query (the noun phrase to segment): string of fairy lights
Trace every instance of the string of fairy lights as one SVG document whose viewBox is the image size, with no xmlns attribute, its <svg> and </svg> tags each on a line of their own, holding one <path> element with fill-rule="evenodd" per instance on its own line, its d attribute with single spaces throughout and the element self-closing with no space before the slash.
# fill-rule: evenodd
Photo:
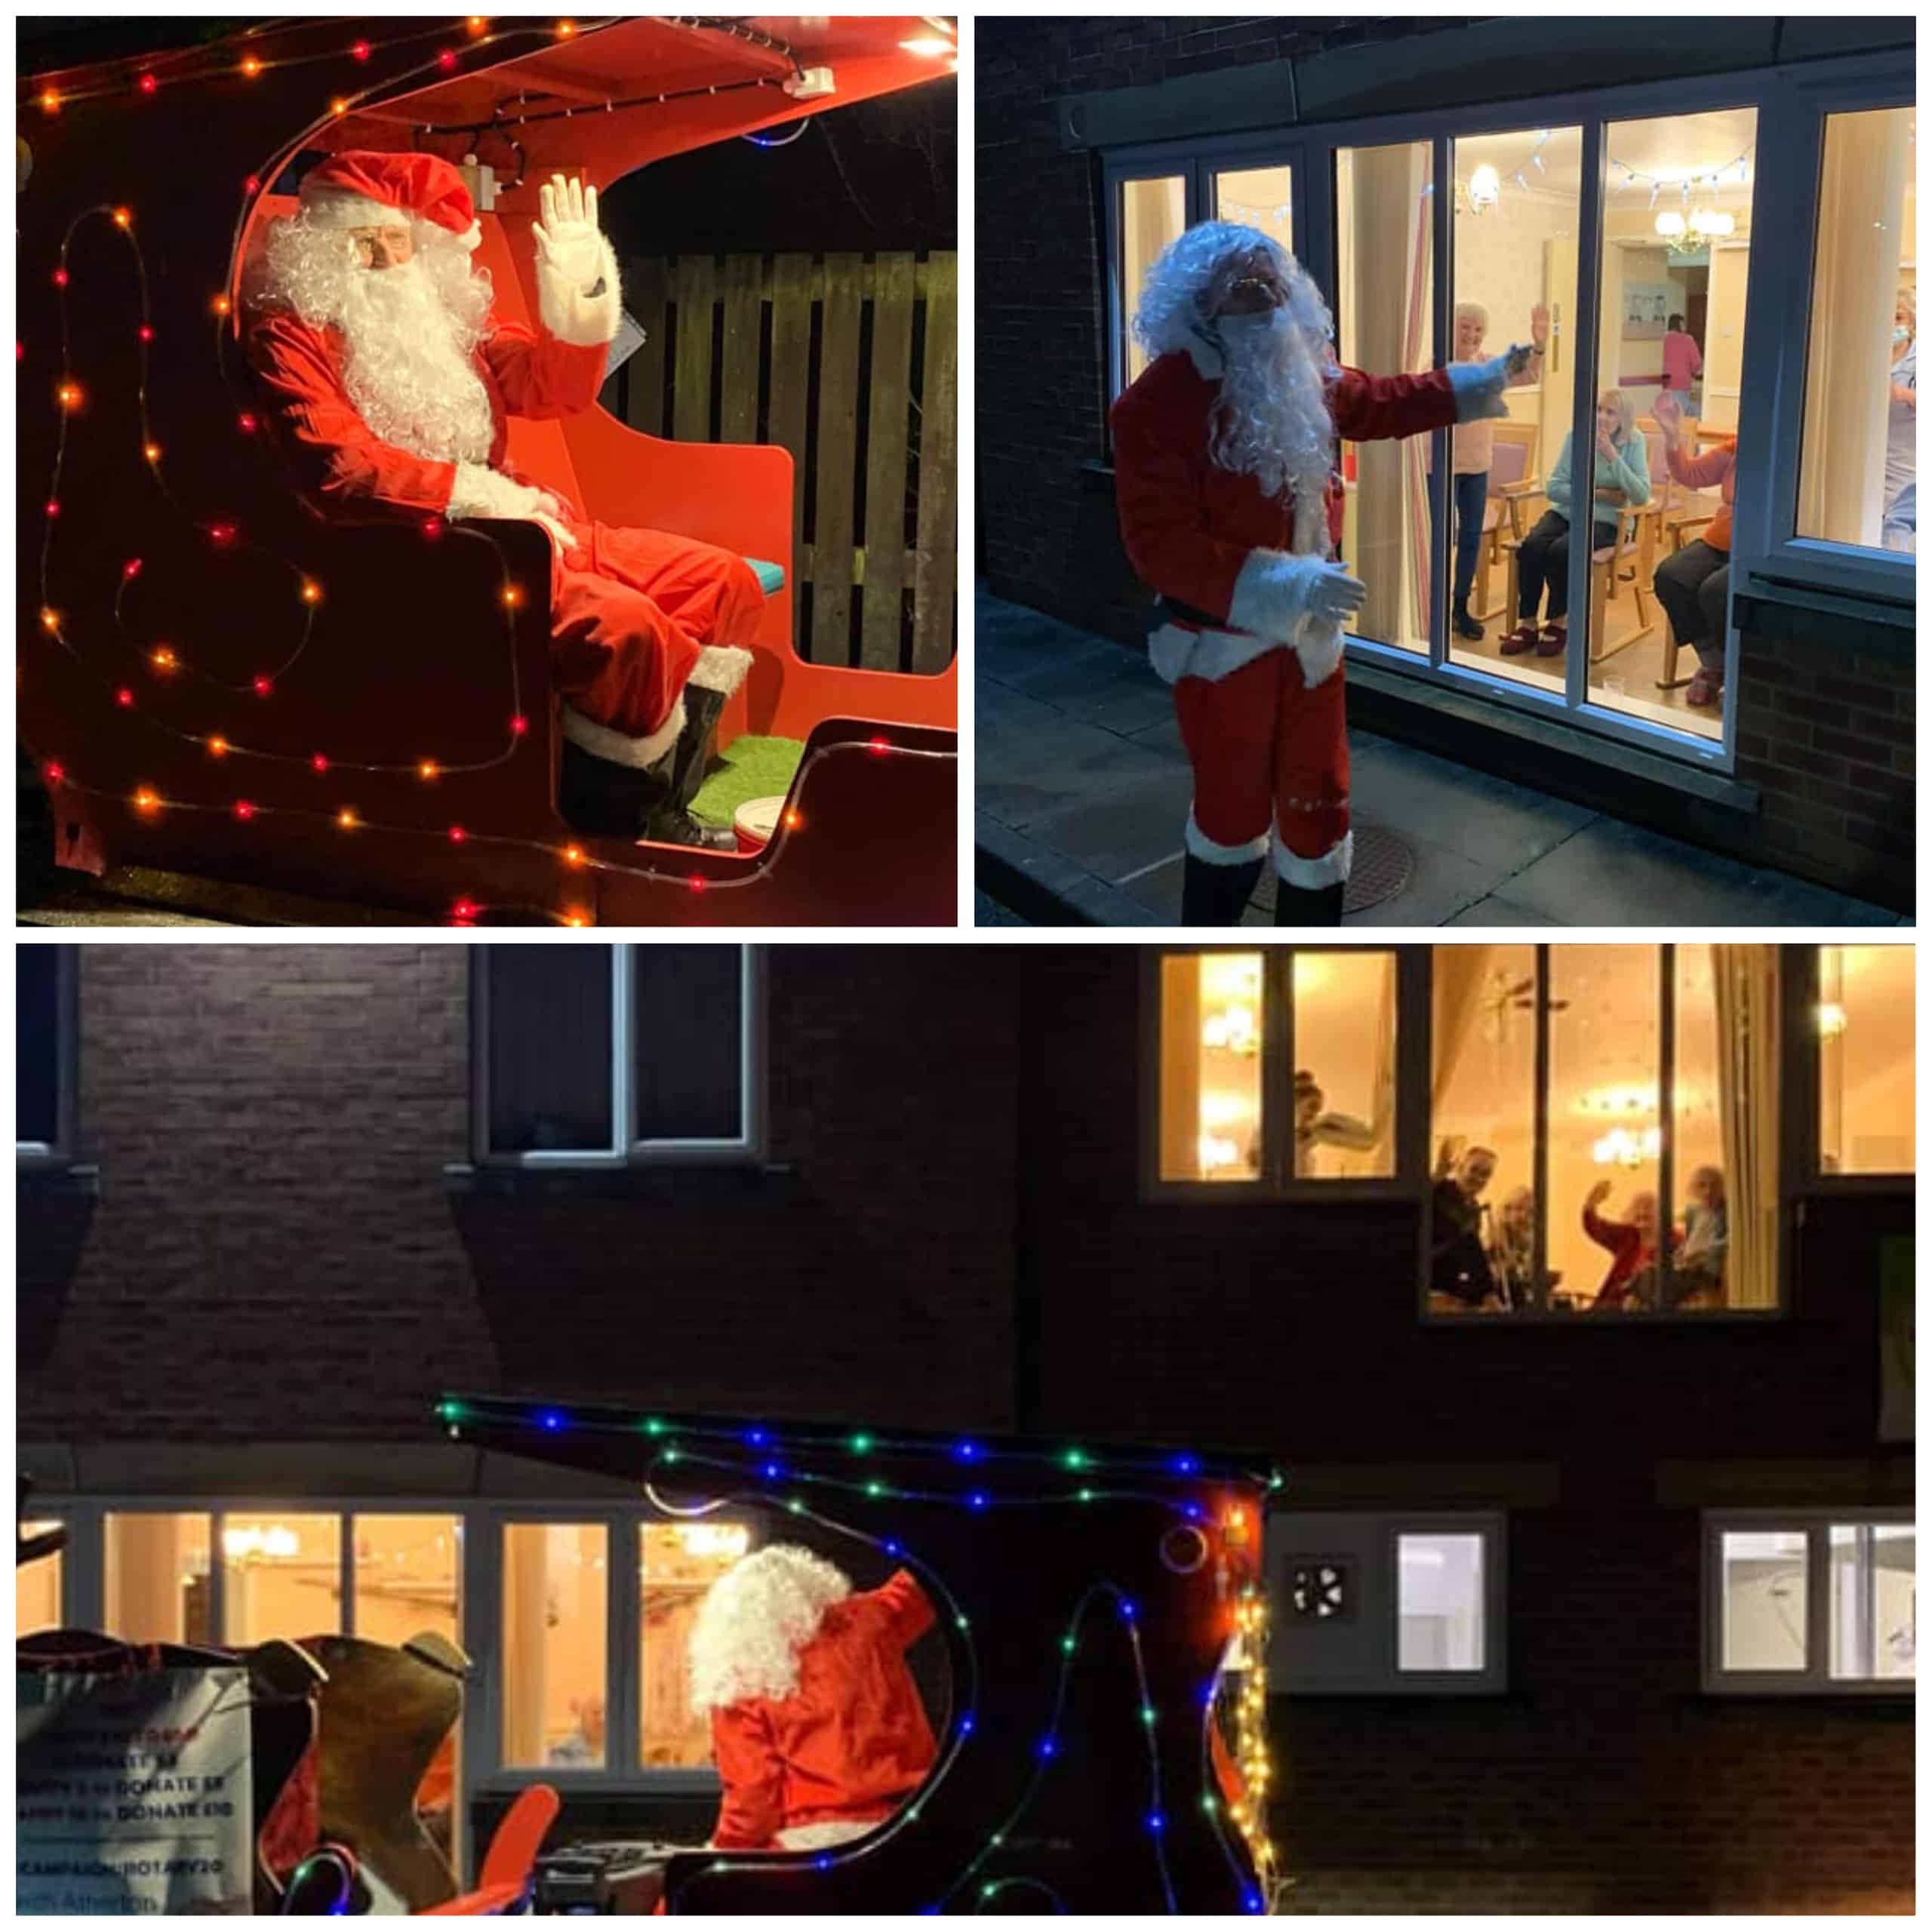
<svg viewBox="0 0 1932 1932">
<path fill-rule="evenodd" d="M 865 1841 L 868 1850 L 911 1826 L 956 1764 L 975 1732 L 980 1666 L 969 1619 L 937 1571 L 896 1538 L 875 1537 L 812 1509 L 801 1494 L 734 1487 L 697 1505 L 670 1503 L 656 1485 L 661 1473 L 698 1470 L 729 1480 L 818 1487 L 881 1499 L 957 1506 L 976 1513 L 997 1506 L 1057 1506 L 1109 1500 L 1134 1500 L 1170 1509 L 1191 1527 L 1205 1513 L 1193 1500 L 1079 1481 L 1071 1488 L 993 1495 L 982 1472 L 1004 1466 L 1100 1481 L 1154 1474 L 1279 1487 L 1278 1471 L 1265 1477 L 1189 1454 L 1103 1455 L 1081 1448 L 989 1444 L 961 1437 L 943 1451 L 931 1441 L 863 1431 L 846 1433 L 729 1426 L 656 1417 L 481 1403 L 445 1397 L 435 1411 L 454 1438 L 470 1422 L 509 1424 L 552 1435 L 578 1429 L 643 1436 L 654 1444 L 642 1487 L 652 1504 L 672 1517 L 692 1518 L 746 1506 L 783 1511 L 914 1567 L 959 1634 L 967 1666 L 963 1708 L 931 1776 L 918 1795 Z M 1103 1577 L 1079 1596 L 1058 1640 L 1060 1654 L 1048 1724 L 1035 1744 L 1028 1779 L 976 1854 L 923 1909 L 936 1913 L 978 1883 L 974 1909 L 983 1912 L 1008 1891 L 1037 1891 L 1060 1912 L 1066 1907 L 1045 1881 L 1025 1874 L 980 1877 L 1005 1847 L 1061 1757 L 1060 1736 L 1072 1678 L 1086 1627 L 1095 1614 L 1111 1607 L 1128 1640 L 1148 1758 L 1149 1799 L 1143 1823 L 1169 1914 L 1180 1910 L 1165 1847 L 1169 1826 L 1158 1731 L 1136 1603 L 1118 1583 Z M 1235 1709 L 1241 1791 L 1228 1807 L 1249 1861 L 1245 1867 L 1226 1836 L 1208 1729 L 1202 1731 L 1202 1806 L 1249 1913 L 1266 1913 L 1280 1881 L 1266 1821 L 1269 1769 L 1264 1678 L 1266 1607 L 1263 1592 L 1249 1585 L 1235 1606 L 1234 1637 L 1247 1666 Z M 800 1455 L 842 1454 L 856 1460 L 942 1454 L 967 1472 L 963 1490 L 918 1489 L 798 1466 Z M 1223 1675 L 1220 1660 L 1202 1694 L 1204 1726 L 1214 1725 Z M 769 1857 L 715 1860 L 707 1873 L 771 1869 Z M 829 1872 L 851 1854 L 826 1850 L 811 1856 L 814 1869 Z M 737 1456 L 686 1448 L 686 1442 L 733 1445 Z"/>
<path fill-rule="evenodd" d="M 414 777 L 423 784 L 500 768 L 515 756 L 529 734 L 516 653 L 516 614 L 527 601 L 494 539 L 433 515 L 419 521 L 425 542 L 438 544 L 451 535 L 488 544 L 496 555 L 510 701 L 502 745 L 487 755 L 455 758 L 420 755 L 391 762 L 344 758 L 326 749 L 299 752 L 273 749 L 221 733 L 190 731 L 149 709 L 134 678 L 108 675 L 78 647 L 54 598 L 54 549 L 62 516 L 61 485 L 76 419 L 86 415 L 87 392 L 75 367 L 69 303 L 75 298 L 71 257 L 75 238 L 89 222 L 105 219 L 131 251 L 138 291 L 137 434 L 140 460 L 160 497 L 183 528 L 195 530 L 217 558 L 251 552 L 288 571 L 294 587 L 300 623 L 291 646 L 238 681 L 206 668 L 169 637 L 137 638 L 130 623 L 131 602 L 139 598 L 146 560 L 137 554 L 124 562 L 113 600 L 112 623 L 121 644 L 158 688 L 194 685 L 267 703 L 315 640 L 325 587 L 290 560 L 254 542 L 229 513 L 200 518 L 171 490 L 151 405 L 152 354 L 157 341 L 147 267 L 131 207 L 100 203 L 80 211 L 63 232 L 52 280 L 59 298 L 60 373 L 54 394 L 57 426 L 51 476 L 45 499 L 39 577 L 41 629 L 119 712 L 134 714 L 146 728 L 223 762 L 306 768 L 337 790 L 337 801 L 324 808 L 266 803 L 243 795 L 217 801 L 163 795 L 152 784 L 104 786 L 78 772 L 64 753 L 42 758 L 45 780 L 85 796 L 127 804 L 143 819 L 173 811 L 215 815 L 245 826 L 279 819 L 332 824 L 338 832 L 531 852 L 554 858 L 563 869 L 703 893 L 755 886 L 804 826 L 801 813 L 789 805 L 757 864 L 702 872 L 647 860 L 616 860 L 574 842 L 370 819 L 340 792 L 342 776 Z M 448 35 L 438 27 L 281 58 L 248 49 L 137 66 L 132 88 L 142 98 L 195 81 L 248 80 L 330 59 L 367 65 L 377 51 Z M 864 739 L 818 746 L 808 751 L 792 780 L 795 798 L 809 772 L 828 758 L 852 754 L 957 761 L 952 750 L 903 746 L 877 732 Z M 231 398 L 235 434 L 255 438 L 263 426 L 255 411 L 235 397 L 228 361 L 233 303 L 224 291 L 210 300 L 217 369 Z M 508 906 L 460 896 L 450 910 L 453 924 L 472 924 L 487 915 L 533 912 L 555 924 L 583 927 L 595 923 L 589 908 Z M 237 239 L 251 201 L 325 121 L 312 123 L 246 180 Z M 64 94 L 50 83 L 36 91 L 43 114 L 118 94 L 105 85 Z M 423 69 L 455 73 L 462 63 L 457 48 L 445 45 Z M 329 118 L 347 115 L 377 90 L 332 99 Z M 466 31 L 478 47 L 492 44 L 488 17 L 468 17 Z M 694 30 L 738 32 L 731 23 L 688 17 L 672 23 Z M 577 34 L 576 23 L 560 20 L 549 32 L 560 40 Z M 666 94 L 606 106 L 652 105 L 674 97 Z M 789 47 L 772 40 L 771 50 L 791 60 Z"/>
</svg>

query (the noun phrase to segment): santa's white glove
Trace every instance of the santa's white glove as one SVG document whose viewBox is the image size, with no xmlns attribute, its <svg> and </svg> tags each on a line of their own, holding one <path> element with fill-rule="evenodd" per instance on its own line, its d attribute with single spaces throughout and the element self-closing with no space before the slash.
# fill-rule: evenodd
<svg viewBox="0 0 1932 1932">
<path fill-rule="evenodd" d="M 1345 625 L 1351 620 L 1366 599 L 1367 586 L 1349 574 L 1345 564 L 1338 561 L 1324 563 L 1321 572 L 1309 588 L 1308 607 L 1311 617 Z"/>
<path fill-rule="evenodd" d="M 540 218 L 531 229 L 537 252 L 537 269 L 540 314 L 546 329 L 560 340 L 578 346 L 595 346 L 611 343 L 617 333 L 622 309 L 615 254 L 598 226 L 598 192 L 578 180 L 558 175 L 540 189 Z"/>
<path fill-rule="evenodd" d="M 1503 394 L 1511 379 L 1527 368 L 1531 352 L 1527 345 L 1515 345 L 1500 355 L 1478 363 L 1452 363 L 1446 366 L 1455 401 L 1457 423 L 1506 417 L 1509 414 Z"/>
</svg>

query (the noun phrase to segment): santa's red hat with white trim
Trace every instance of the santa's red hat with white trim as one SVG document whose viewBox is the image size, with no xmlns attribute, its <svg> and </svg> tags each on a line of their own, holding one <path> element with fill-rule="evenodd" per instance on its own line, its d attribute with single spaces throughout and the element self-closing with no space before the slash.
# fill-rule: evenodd
<svg viewBox="0 0 1932 1932">
<path fill-rule="evenodd" d="M 479 246 L 481 237 L 470 193 L 457 168 L 432 154 L 345 150 L 315 165 L 303 180 L 299 193 L 302 207 L 312 226 L 346 229 L 390 226 L 408 218 L 425 222 L 450 232 L 468 250 Z"/>
</svg>

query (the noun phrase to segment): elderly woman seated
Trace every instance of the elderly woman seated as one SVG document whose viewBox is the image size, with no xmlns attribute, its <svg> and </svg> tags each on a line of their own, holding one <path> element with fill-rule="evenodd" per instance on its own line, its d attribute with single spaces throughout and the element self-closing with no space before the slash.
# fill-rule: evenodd
<svg viewBox="0 0 1932 1932">
<path fill-rule="evenodd" d="M 1502 654 L 1560 657 L 1566 648 L 1570 527 L 1572 519 L 1571 438 L 1567 435 L 1545 489 L 1551 506 L 1523 540 L 1518 556 L 1518 623 L 1499 643 Z M 1604 390 L 1597 406 L 1592 551 L 1614 544 L 1618 509 L 1648 502 L 1651 488 L 1645 442 L 1635 426 L 1635 407 L 1620 389 Z M 1537 612 L 1547 595 L 1546 615 L 1539 627 Z"/>
</svg>

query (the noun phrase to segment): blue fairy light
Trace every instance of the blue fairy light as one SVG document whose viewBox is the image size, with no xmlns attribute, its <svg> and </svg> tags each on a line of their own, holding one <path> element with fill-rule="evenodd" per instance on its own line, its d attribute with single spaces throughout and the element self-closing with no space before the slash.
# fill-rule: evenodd
<svg viewBox="0 0 1932 1932">
<path fill-rule="evenodd" d="M 781 1466 L 774 1461 L 763 1465 L 762 1473 L 765 1479 L 775 1481 L 780 1478 L 782 1473 Z"/>
<path fill-rule="evenodd" d="M 755 1428 L 746 1432 L 745 1440 L 749 1445 L 755 1447 L 764 1447 L 769 1439 L 767 1432 L 761 1429 Z"/>
<path fill-rule="evenodd" d="M 1192 1475 L 1198 1473 L 1199 1466 L 1198 1459 L 1192 1455 L 1180 1455 L 1173 1459 L 1171 1466 L 1174 1472 L 1183 1475 Z"/>
<path fill-rule="evenodd" d="M 1164 1830 L 1166 1820 L 1161 1813 L 1156 1811 L 1149 1814 L 1146 1821 L 1148 1830 L 1152 1833 L 1158 1835 Z"/>
<path fill-rule="evenodd" d="M 977 1460 L 980 1453 L 977 1445 L 970 1441 L 963 1441 L 956 1444 L 954 1453 L 958 1460 L 969 1462 Z"/>
<path fill-rule="evenodd" d="M 543 1411 L 539 1418 L 541 1427 L 548 1431 L 559 1431 L 564 1427 L 564 1418 L 559 1412 L 552 1410 Z"/>
<path fill-rule="evenodd" d="M 1051 1759 L 1056 1756 L 1057 1749 L 1057 1740 L 1051 1734 L 1041 1738 L 1038 1746 L 1038 1755 L 1044 1759 Z"/>
<path fill-rule="evenodd" d="M 832 1869 L 833 1860 L 829 1854 L 820 1854 L 814 1860 L 815 1869 L 822 1872 L 829 1871 Z"/>
<path fill-rule="evenodd" d="M 968 1500 L 971 1507 L 976 1510 L 983 1510 L 989 1506 L 989 1498 L 986 1492 L 976 1491 L 970 1494 Z"/>
<path fill-rule="evenodd" d="M 896 1558 L 903 1555 L 903 1546 L 894 1539 L 886 1539 L 881 1546 L 885 1553 Z"/>
<path fill-rule="evenodd" d="M 963 1737 L 971 1735 L 976 1727 L 976 1718 L 969 1712 L 961 1718 L 959 1727 L 960 1734 Z"/>
</svg>

